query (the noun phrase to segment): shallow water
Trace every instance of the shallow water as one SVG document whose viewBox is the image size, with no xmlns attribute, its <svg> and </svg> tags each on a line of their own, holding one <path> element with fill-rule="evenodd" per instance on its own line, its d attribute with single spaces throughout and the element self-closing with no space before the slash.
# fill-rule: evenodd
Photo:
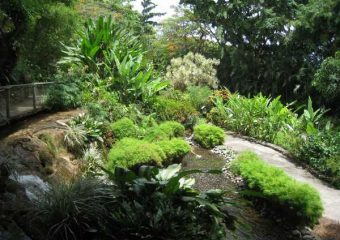
<svg viewBox="0 0 340 240">
<path fill-rule="evenodd" d="M 234 231 L 230 231 L 227 239 L 254 240 L 283 240 L 288 239 L 287 235 L 290 235 L 290 231 L 286 230 L 282 225 L 260 215 L 260 213 L 251 207 L 251 203 L 240 196 L 237 192 L 236 188 L 232 182 L 222 174 L 195 174 L 191 176 L 196 179 L 195 186 L 196 188 L 202 191 L 210 189 L 222 189 L 230 192 L 228 195 L 232 204 L 225 207 L 229 211 L 227 212 L 236 218 L 235 224 L 236 230 Z M 219 156 L 207 150 L 193 147 L 193 153 L 188 154 L 182 162 L 183 169 L 222 169 L 226 162 Z"/>
</svg>

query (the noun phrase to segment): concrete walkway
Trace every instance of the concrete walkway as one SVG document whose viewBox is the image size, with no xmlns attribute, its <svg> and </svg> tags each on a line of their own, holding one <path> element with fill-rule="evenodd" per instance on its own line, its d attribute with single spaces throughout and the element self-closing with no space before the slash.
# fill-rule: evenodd
<svg viewBox="0 0 340 240">
<path fill-rule="evenodd" d="M 301 182 L 307 183 L 312 186 L 319 191 L 324 207 L 323 217 L 327 218 L 340 223 L 340 190 L 337 190 L 328 186 L 320 180 L 315 177 L 307 171 L 291 162 L 286 156 L 279 152 L 269 147 L 264 146 L 260 144 L 254 143 L 238 137 L 228 135 L 224 144 L 233 150 L 237 153 L 250 150 L 256 153 L 265 161 L 270 164 L 282 169 L 289 175 Z"/>
</svg>

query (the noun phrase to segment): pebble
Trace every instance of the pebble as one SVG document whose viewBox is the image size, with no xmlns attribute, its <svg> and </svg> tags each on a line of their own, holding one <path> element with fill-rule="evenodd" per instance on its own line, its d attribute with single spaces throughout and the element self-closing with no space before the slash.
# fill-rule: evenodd
<svg viewBox="0 0 340 240">
<path fill-rule="evenodd" d="M 225 166 L 222 169 L 223 172 L 228 179 L 235 184 L 240 187 L 245 185 L 245 183 L 243 179 L 239 176 L 233 174 L 230 170 L 231 163 L 235 158 L 235 154 L 231 149 L 226 146 L 222 145 L 219 145 L 210 150 L 211 152 L 216 154 L 222 157 L 226 162 Z M 188 145 L 199 147 L 199 145 L 195 143 L 193 139 L 193 135 L 189 136 L 191 137 L 186 137 L 186 141 L 190 144 Z"/>
</svg>

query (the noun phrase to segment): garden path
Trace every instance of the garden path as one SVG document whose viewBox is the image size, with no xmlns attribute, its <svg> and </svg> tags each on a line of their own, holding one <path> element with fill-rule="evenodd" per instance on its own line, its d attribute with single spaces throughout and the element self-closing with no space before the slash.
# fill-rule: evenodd
<svg viewBox="0 0 340 240">
<path fill-rule="evenodd" d="M 235 136 L 228 134 L 225 141 L 224 145 L 230 148 L 237 153 L 245 151 L 252 151 L 256 153 L 265 161 L 270 164 L 282 169 L 289 175 L 300 182 L 307 183 L 315 188 L 319 192 L 324 206 L 324 210 L 323 217 L 327 218 L 340 223 L 340 191 L 330 187 L 325 183 L 315 177 L 310 173 L 306 170 L 299 166 L 293 163 L 289 158 L 279 151 L 274 149 L 267 146 L 262 145 L 258 143 L 252 142 L 243 138 Z"/>
</svg>

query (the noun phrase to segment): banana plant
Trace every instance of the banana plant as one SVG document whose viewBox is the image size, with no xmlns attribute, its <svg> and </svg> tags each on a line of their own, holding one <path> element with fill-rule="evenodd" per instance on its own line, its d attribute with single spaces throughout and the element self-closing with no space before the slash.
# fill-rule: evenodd
<svg viewBox="0 0 340 240">
<path fill-rule="evenodd" d="M 317 127 L 318 127 L 320 119 L 321 119 L 328 110 L 320 109 L 314 110 L 312 100 L 309 96 L 308 101 L 307 107 L 308 108 L 304 109 L 303 113 L 300 117 L 300 119 L 304 127 L 307 134 L 312 135 L 317 133 L 318 131 Z"/>
<path fill-rule="evenodd" d="M 149 66 L 144 66 L 143 59 L 143 55 L 141 54 L 135 57 L 130 55 L 125 56 L 121 62 L 116 56 L 115 59 L 115 63 L 117 70 L 112 85 L 113 89 L 118 90 L 120 97 L 123 102 L 128 102 L 142 100 L 147 102 L 160 91 L 167 87 L 170 83 L 167 81 L 163 81 L 159 78 L 155 79 L 153 77 L 153 68 Z"/>
</svg>

